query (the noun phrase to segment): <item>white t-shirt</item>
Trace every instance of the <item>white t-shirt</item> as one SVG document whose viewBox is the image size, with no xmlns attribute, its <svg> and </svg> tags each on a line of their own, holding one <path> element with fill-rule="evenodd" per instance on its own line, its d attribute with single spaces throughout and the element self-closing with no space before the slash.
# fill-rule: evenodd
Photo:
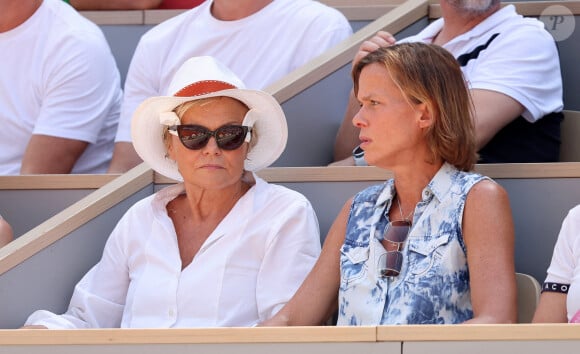
<svg viewBox="0 0 580 354">
<path fill-rule="evenodd" d="M 547 271 L 547 276 L 545 282 L 563 284 L 569 284 L 569 288 L 566 301 L 568 322 L 580 309 L 580 205 L 579 205 L 570 210 L 563 222 L 554 250 L 550 266 Z"/>
<path fill-rule="evenodd" d="M 350 36 L 352 29 L 347 19 L 337 10 L 313 0 L 275 0 L 258 12 L 241 20 L 231 21 L 220 21 L 212 16 L 210 10 L 213 1 L 208 0 L 197 7 L 164 22 L 153 28 L 142 37 L 137 47 L 132 60 L 125 85 L 125 93 L 119 126 L 115 141 L 131 141 L 130 124 L 133 113 L 139 104 L 148 97 L 165 95 L 171 79 L 181 64 L 191 57 L 205 55 L 213 56 L 230 68 L 250 89 L 263 89 Z"/>
<path fill-rule="evenodd" d="M 23 24 L 7 32 L 0 33 L 0 52 L 2 56 L 0 68 L 0 140 L 1 151 L 0 158 L 0 175 L 19 175 L 23 156 L 32 134 L 38 134 L 84 141 L 90 144 L 74 166 L 73 173 L 101 173 L 106 171 L 112 155 L 113 142 L 119 115 L 122 96 L 119 73 L 107 42 L 99 28 L 76 12 L 73 8 L 60 0 L 44 0 L 38 10 Z"/>
<path fill-rule="evenodd" d="M 533 18 L 526 18 L 516 13 L 514 5 L 508 5 L 496 12 L 472 29 L 442 46 L 456 57 L 468 53 L 472 53 L 472 58 L 461 68 L 471 89 L 484 89 L 502 93 L 514 99 L 524 106 L 525 110 L 522 116 L 528 121 L 533 123 L 547 114 L 561 111 L 563 107 L 563 97 L 562 82 L 558 52 L 553 37 L 544 28 L 543 22 Z M 412 42 L 419 41 L 430 43 L 443 27 L 443 17 L 432 23 L 418 34 L 404 39 L 400 42 Z M 498 33 L 487 49 L 478 51 L 477 47 L 485 47 L 491 36 Z"/>
<path fill-rule="evenodd" d="M 85 275 L 75 288 L 68 311 L 61 316 L 42 310 L 32 314 L 25 323 L 43 325 L 52 328 L 146 328 L 250 326 L 271 317 L 291 298 L 313 266 L 320 253 L 319 225 L 312 206 L 303 195 L 281 186 L 269 184 L 254 175 L 256 183 L 236 204 L 206 240 L 190 264 L 183 271 L 174 226 L 166 211 L 166 204 L 185 191 L 182 184 L 170 186 L 136 204 L 125 214 L 111 234 L 100 262 Z"/>
</svg>

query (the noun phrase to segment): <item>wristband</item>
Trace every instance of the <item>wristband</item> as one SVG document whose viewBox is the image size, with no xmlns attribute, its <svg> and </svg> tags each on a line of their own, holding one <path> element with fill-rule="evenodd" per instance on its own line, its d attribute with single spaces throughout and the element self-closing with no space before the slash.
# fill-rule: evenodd
<svg viewBox="0 0 580 354">
<path fill-rule="evenodd" d="M 544 282 L 541 292 L 555 292 L 565 294 L 567 294 L 570 286 L 570 284 L 562 284 L 558 283 Z"/>
<path fill-rule="evenodd" d="M 355 163 L 356 166 L 368 166 L 368 164 L 364 158 L 364 150 L 361 149 L 359 144 L 359 146 L 355 147 L 352 153 Z"/>
</svg>

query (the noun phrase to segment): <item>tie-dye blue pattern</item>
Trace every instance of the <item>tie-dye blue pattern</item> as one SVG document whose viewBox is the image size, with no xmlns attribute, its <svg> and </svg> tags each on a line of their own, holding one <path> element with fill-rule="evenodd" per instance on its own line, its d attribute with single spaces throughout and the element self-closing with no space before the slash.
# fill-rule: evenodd
<svg viewBox="0 0 580 354">
<path fill-rule="evenodd" d="M 339 306 L 338 325 L 417 324 L 445 324 L 460 323 L 473 317 L 470 298 L 469 275 L 465 247 L 462 236 L 461 223 L 466 196 L 473 185 L 486 177 L 473 173 L 462 172 L 445 163 L 422 193 L 422 199 L 415 208 L 412 228 L 402 250 L 403 256 L 403 267 L 398 277 L 381 278 L 378 273 L 378 259 L 386 251 L 380 242 L 389 220 L 388 214 L 395 192 L 393 180 L 367 188 L 356 195 L 352 204 L 348 222 L 345 241 L 341 249 L 341 281 L 339 293 Z"/>
</svg>

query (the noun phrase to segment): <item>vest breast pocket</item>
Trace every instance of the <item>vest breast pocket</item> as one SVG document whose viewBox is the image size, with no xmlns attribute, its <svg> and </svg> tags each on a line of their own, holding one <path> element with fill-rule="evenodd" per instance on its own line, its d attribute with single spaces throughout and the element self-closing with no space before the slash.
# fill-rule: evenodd
<svg viewBox="0 0 580 354">
<path fill-rule="evenodd" d="M 340 264 L 341 276 L 341 289 L 346 289 L 356 284 L 367 275 L 368 269 L 369 247 L 352 246 L 344 244 L 341 248 Z"/>
<path fill-rule="evenodd" d="M 450 234 L 445 234 L 427 238 L 415 237 L 409 239 L 408 251 L 407 254 L 409 258 L 407 265 L 408 267 L 409 280 L 428 277 L 430 276 L 437 277 L 446 272 L 443 268 L 446 268 L 445 262 L 457 263 L 453 260 L 454 255 L 450 253 L 449 247 L 451 236 Z"/>
</svg>

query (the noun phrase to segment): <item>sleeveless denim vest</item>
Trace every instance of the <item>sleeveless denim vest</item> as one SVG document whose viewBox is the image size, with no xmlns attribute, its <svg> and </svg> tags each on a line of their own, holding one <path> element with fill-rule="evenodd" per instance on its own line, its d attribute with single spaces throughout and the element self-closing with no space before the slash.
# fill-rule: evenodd
<svg viewBox="0 0 580 354">
<path fill-rule="evenodd" d="M 403 257 L 402 269 L 398 277 L 380 278 L 378 260 L 386 251 L 380 242 L 389 221 L 388 213 L 395 195 L 394 180 L 389 180 L 383 184 L 370 187 L 357 194 L 353 200 L 347 225 L 345 241 L 341 249 L 340 265 L 341 279 L 339 294 L 339 304 L 338 325 L 421 324 L 445 324 L 460 323 L 473 317 L 470 295 L 469 275 L 461 225 L 466 197 L 472 186 L 486 177 L 473 173 L 461 172 L 446 162 L 422 192 L 422 199 L 415 208 L 412 225 L 408 237 L 401 250 Z"/>
</svg>

